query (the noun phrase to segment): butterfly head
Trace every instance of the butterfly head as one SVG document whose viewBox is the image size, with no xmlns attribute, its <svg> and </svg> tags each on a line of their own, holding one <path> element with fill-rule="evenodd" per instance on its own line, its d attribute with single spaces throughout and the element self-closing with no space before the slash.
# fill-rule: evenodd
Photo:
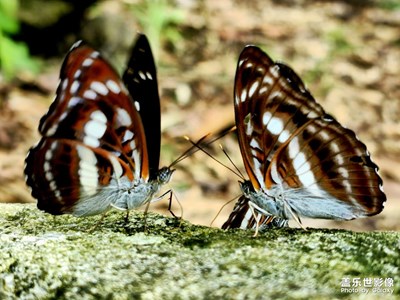
<svg viewBox="0 0 400 300">
<path fill-rule="evenodd" d="M 176 170 L 169 167 L 162 167 L 159 171 L 157 177 L 157 179 L 158 183 L 163 184 L 165 184 L 169 182 L 173 173 Z"/>
<path fill-rule="evenodd" d="M 249 196 L 255 192 L 254 188 L 250 180 L 246 180 L 244 181 L 239 181 L 239 184 L 242 191 L 245 196 L 245 197 L 249 198 Z"/>
</svg>

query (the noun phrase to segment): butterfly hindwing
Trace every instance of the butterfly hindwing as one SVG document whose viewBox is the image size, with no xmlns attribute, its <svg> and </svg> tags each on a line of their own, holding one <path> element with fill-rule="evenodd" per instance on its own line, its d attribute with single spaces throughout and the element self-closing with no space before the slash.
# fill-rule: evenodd
<svg viewBox="0 0 400 300">
<path fill-rule="evenodd" d="M 329 116 L 311 120 L 300 128 L 292 138 L 277 151 L 269 166 L 268 172 L 269 176 L 276 176 L 271 180 L 280 184 L 294 195 L 297 191 L 303 195 L 288 201 L 296 211 L 301 212 L 302 215 L 315 218 L 352 219 L 363 216 L 374 215 L 382 211 L 384 202 L 386 198 L 382 190 L 382 181 L 377 172 L 378 168 L 371 160 L 365 145 L 355 136 L 354 132 L 341 126 L 335 119 Z"/>
<path fill-rule="evenodd" d="M 224 229 L 238 228 L 243 229 L 254 229 L 259 228 L 259 230 L 263 230 L 268 228 L 281 227 L 287 227 L 287 221 L 282 219 L 276 218 L 272 216 L 268 216 L 256 210 L 257 209 L 251 210 L 249 203 L 250 200 L 243 195 L 242 195 L 235 204 L 234 208 L 227 220 L 222 226 L 221 228 Z"/>
<path fill-rule="evenodd" d="M 102 195 L 102 191 L 106 190 L 111 181 L 116 179 L 120 180 L 124 176 L 128 177 L 132 175 L 129 165 L 111 153 L 100 148 L 91 148 L 82 143 L 68 139 L 61 139 L 47 138 L 41 140 L 36 147 L 31 149 L 26 159 L 26 165 L 25 172 L 27 176 L 27 184 L 32 188 L 32 196 L 38 200 L 38 208 L 53 214 L 57 214 L 72 213 L 76 215 L 94 215 L 106 210 L 112 200 Z"/>
</svg>

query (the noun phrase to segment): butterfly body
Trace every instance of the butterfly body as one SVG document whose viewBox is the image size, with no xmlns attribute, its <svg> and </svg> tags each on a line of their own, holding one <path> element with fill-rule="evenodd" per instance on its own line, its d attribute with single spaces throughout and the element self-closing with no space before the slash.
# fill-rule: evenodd
<svg viewBox="0 0 400 300">
<path fill-rule="evenodd" d="M 242 187 L 243 195 L 257 206 L 264 209 L 271 216 L 287 220 L 292 219 L 292 212 L 299 216 L 310 218 L 332 219 L 341 220 L 350 220 L 362 216 L 362 208 L 358 212 L 352 205 L 340 202 L 327 193 L 323 193 L 316 195 L 303 189 L 285 189 L 281 186 L 275 185 L 270 189 L 265 191 L 263 190 L 253 191 Z M 242 184 L 252 184 L 248 181 Z"/>
<path fill-rule="evenodd" d="M 142 180 L 138 182 L 132 182 L 124 178 L 120 179 L 121 180 L 112 179 L 105 190 L 101 188 L 90 197 L 86 197 L 86 194 L 83 194 L 83 201 L 79 201 L 74 205 L 72 213 L 75 216 L 81 217 L 103 213 L 111 208 L 115 208 L 121 210 L 129 210 L 138 208 L 152 200 L 153 196 L 159 191 L 160 187 L 156 182 L 145 182 Z"/>
<path fill-rule="evenodd" d="M 372 161 L 366 147 L 357 137 L 353 131 L 342 126 L 319 105 L 306 88 L 301 80 L 291 68 L 281 63 L 276 63 L 258 47 L 247 45 L 240 55 L 235 79 L 234 98 L 235 116 L 239 145 L 249 180 L 241 184 L 242 192 L 249 203 L 243 202 L 244 211 L 251 203 L 266 215 L 285 220 L 302 217 L 346 220 L 378 214 L 382 211 L 386 197 L 382 189 L 382 181 L 377 172 L 378 168 Z M 229 221 L 224 227 L 230 227 Z"/>
<path fill-rule="evenodd" d="M 223 224 L 222 229 L 236 228 L 245 229 L 255 229 L 258 227 L 260 231 L 267 229 L 267 228 L 286 227 L 288 226 L 288 220 L 283 218 L 278 218 L 270 214 L 266 214 L 255 209 L 251 210 L 249 205 L 250 199 L 249 189 L 252 189 L 251 182 L 247 181 L 241 183 L 243 194 L 239 199 L 235 205 L 234 208 L 227 221 Z"/>
<path fill-rule="evenodd" d="M 134 209 L 150 201 L 164 183 L 168 182 L 173 172 L 170 168 L 158 169 L 160 147 L 159 102 L 156 73 L 150 47 L 145 35 L 139 35 L 133 50 L 129 64 L 122 80 L 114 69 L 101 56 L 97 51 L 80 42 L 75 44 L 65 58 L 60 74 L 60 82 L 55 99 L 46 115 L 42 117 L 38 128 L 42 136 L 38 144 L 30 149 L 26 159 L 25 171 L 27 184 L 31 187 L 33 197 L 38 199 L 38 208 L 52 214 L 72 214 L 76 216 L 85 216 L 99 214 L 113 207 L 124 210 Z M 154 117 L 150 113 L 149 107 L 153 107 Z M 154 126 L 144 127 L 152 121 Z"/>
</svg>

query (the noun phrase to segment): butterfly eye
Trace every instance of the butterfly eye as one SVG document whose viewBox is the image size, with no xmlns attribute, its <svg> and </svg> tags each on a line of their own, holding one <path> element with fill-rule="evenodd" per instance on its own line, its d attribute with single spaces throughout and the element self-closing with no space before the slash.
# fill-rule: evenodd
<svg viewBox="0 0 400 300">
<path fill-rule="evenodd" d="M 240 186 L 241 190 L 242 190 L 243 194 L 247 195 L 254 192 L 254 188 L 253 187 L 249 181 L 239 182 Z"/>
<path fill-rule="evenodd" d="M 158 179 L 159 182 L 164 184 L 169 182 L 172 175 L 175 170 L 168 167 L 164 167 L 159 170 Z"/>
</svg>

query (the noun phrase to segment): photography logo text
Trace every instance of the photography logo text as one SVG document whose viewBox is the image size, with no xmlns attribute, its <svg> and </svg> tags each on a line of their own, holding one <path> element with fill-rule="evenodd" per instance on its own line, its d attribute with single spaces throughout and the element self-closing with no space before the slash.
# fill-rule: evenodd
<svg viewBox="0 0 400 300">
<path fill-rule="evenodd" d="M 340 284 L 342 293 L 353 293 L 376 294 L 392 294 L 394 289 L 394 282 L 393 278 L 373 278 L 365 277 L 367 278 L 356 277 L 352 278 L 348 277 L 343 277 Z"/>
</svg>

